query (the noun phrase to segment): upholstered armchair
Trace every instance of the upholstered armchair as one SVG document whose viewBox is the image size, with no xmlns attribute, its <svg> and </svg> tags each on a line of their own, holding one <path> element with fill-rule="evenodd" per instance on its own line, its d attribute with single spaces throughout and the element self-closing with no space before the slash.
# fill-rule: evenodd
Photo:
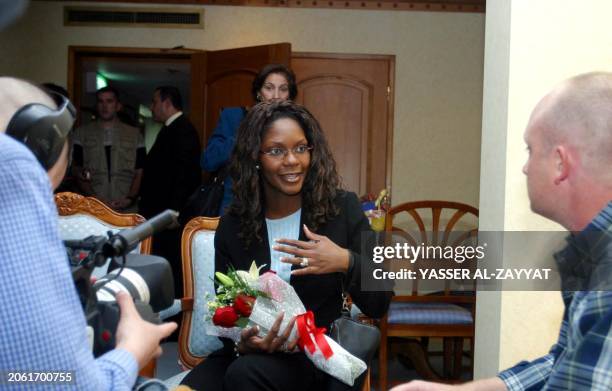
<svg viewBox="0 0 612 391">
<path fill-rule="evenodd" d="M 62 240 L 78 240 L 83 239 L 91 235 L 99 235 L 106 236 L 108 231 L 116 232 L 122 229 L 133 227 L 145 221 L 144 217 L 137 214 L 121 214 L 116 212 L 97 199 L 92 197 L 85 197 L 75 193 L 63 192 L 55 195 L 55 202 L 60 216 L 58 225 L 60 236 Z M 139 244 L 139 245 L 134 251 L 141 254 L 150 254 L 152 239 L 148 238 Z M 103 266 L 95 268 L 91 276 L 98 277 L 105 275 L 108 267 L 108 262 Z"/>
<path fill-rule="evenodd" d="M 184 296 L 181 300 L 182 306 L 182 320 L 178 343 L 179 360 L 184 368 L 191 369 L 203 360 L 210 353 L 222 347 L 221 341 L 217 337 L 206 335 L 204 318 L 207 313 L 207 296 L 214 296 L 215 292 L 213 282 L 215 261 L 214 238 L 219 218 L 197 217 L 187 223 L 182 233 L 182 256 Z M 165 381 L 166 385 L 171 388 L 179 384 L 189 371 L 185 371 Z"/>
</svg>

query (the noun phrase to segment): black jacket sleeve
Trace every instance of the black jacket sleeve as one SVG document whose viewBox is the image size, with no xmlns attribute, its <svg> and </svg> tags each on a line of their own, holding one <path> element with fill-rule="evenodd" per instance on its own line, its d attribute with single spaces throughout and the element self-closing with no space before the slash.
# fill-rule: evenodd
<svg viewBox="0 0 612 391">
<path fill-rule="evenodd" d="M 225 218 L 222 218 L 216 231 L 214 240 L 215 252 L 215 272 L 218 271 L 223 273 L 227 273 L 229 264 L 233 264 L 232 263 L 227 241 L 228 235 L 232 233 L 227 232 L 227 223 Z"/>
<path fill-rule="evenodd" d="M 348 192 L 345 198 L 345 203 L 349 242 L 349 247 L 353 260 L 353 265 L 347 273 L 344 282 L 345 289 L 364 314 L 373 318 L 380 318 L 387 312 L 393 292 L 393 285 L 389 281 L 381 280 L 374 280 L 373 276 L 374 264 L 372 260 L 372 250 L 375 243 L 375 234 L 371 229 L 367 219 L 361 210 L 359 201 L 354 193 Z"/>
</svg>

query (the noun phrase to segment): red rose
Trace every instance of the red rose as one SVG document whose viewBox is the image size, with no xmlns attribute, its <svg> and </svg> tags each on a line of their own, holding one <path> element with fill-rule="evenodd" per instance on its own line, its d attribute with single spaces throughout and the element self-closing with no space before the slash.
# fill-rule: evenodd
<svg viewBox="0 0 612 391">
<path fill-rule="evenodd" d="M 236 312 L 245 317 L 250 317 L 256 298 L 251 296 L 243 295 L 237 295 L 233 306 Z"/>
<path fill-rule="evenodd" d="M 212 320 L 214 325 L 222 327 L 230 328 L 235 326 L 235 324 L 239 317 L 234 308 L 230 306 L 225 307 L 217 308 L 213 316 Z"/>
</svg>

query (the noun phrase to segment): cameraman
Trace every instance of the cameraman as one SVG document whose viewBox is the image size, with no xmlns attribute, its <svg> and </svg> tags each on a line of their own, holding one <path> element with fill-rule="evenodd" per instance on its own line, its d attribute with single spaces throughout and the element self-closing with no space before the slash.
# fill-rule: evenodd
<svg viewBox="0 0 612 391">
<path fill-rule="evenodd" d="M 61 181 L 68 164 L 68 147 L 67 136 L 59 140 L 64 143 L 58 158 L 44 161 L 34 148 L 35 156 L 23 144 L 4 134 L 13 116 L 17 117 L 24 106 L 35 103 L 47 106 L 54 115 L 58 108 L 52 99 L 36 86 L 21 80 L 10 78 L 0 78 L 0 316 L 2 323 L 0 330 L 0 388 L 6 387 L 15 372 L 25 373 L 72 372 L 73 383 L 52 383 L 56 387 L 93 390 L 130 390 L 135 383 L 138 369 L 161 353 L 159 342 L 177 328 L 175 323 L 156 325 L 144 321 L 138 314 L 130 297 L 124 293 L 116 296 L 122 314 L 116 333 L 116 348 L 94 360 L 86 332 L 86 321 L 73 283 L 65 249 L 59 237 L 57 212 L 51 192 Z M 55 127 L 45 131 L 49 138 L 57 140 L 59 130 Z M 41 384 L 29 381 L 15 386 L 36 388 Z M 41 164 L 47 168 L 46 176 Z"/>
</svg>

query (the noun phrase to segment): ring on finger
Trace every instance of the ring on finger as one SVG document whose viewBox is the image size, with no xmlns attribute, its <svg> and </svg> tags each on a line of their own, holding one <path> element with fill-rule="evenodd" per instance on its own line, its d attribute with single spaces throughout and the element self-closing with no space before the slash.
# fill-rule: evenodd
<svg viewBox="0 0 612 391">
<path fill-rule="evenodd" d="M 309 263 L 309 262 L 308 258 L 303 257 L 302 259 L 301 257 L 302 260 L 299 265 L 302 267 L 308 267 Z"/>
</svg>

